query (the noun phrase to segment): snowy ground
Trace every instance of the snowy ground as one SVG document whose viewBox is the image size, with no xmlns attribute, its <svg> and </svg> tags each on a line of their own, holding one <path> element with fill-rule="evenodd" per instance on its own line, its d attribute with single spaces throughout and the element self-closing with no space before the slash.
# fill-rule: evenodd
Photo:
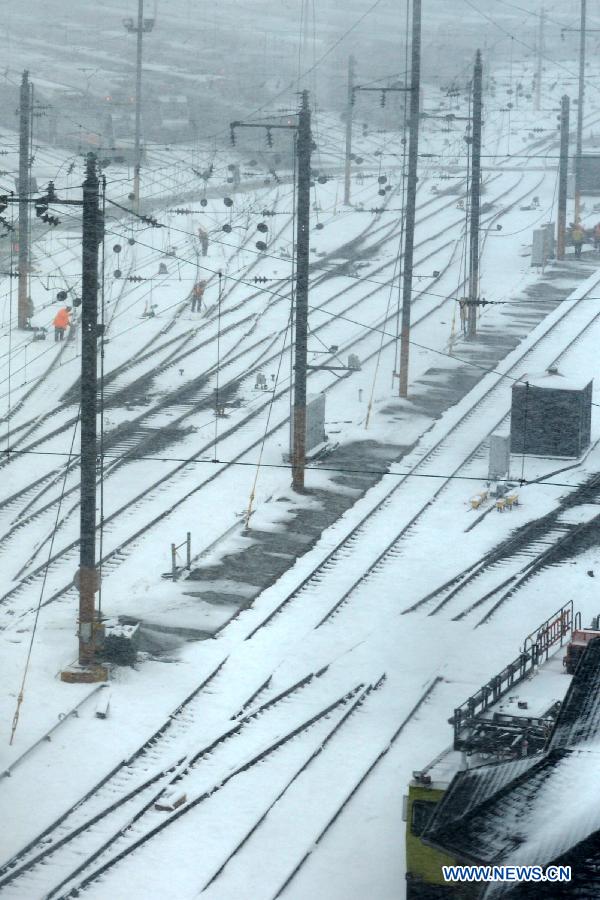
<svg viewBox="0 0 600 900">
<path fill-rule="evenodd" d="M 403 426 L 387 411 L 395 393 L 399 226 L 402 192 L 395 133 L 356 138 L 366 174 L 353 178 L 355 210 L 341 206 L 340 160 L 323 154 L 319 169 L 334 176 L 315 187 L 309 352 L 313 361 L 343 364 L 351 351 L 361 356 L 362 372 L 340 380 L 330 371 L 311 374 L 309 390 L 327 392 L 327 417 L 341 445 L 365 436 L 400 447 L 422 440 L 303 557 L 214 640 L 172 644 L 172 650 L 113 673 L 109 719 L 94 718 L 95 696 L 0 782 L 0 805 L 11 812 L 11 828 L 2 835 L 1 860 L 7 860 L 140 746 L 219 663 L 224 662 L 181 728 L 145 762 L 145 778 L 211 745 L 247 703 L 246 714 L 313 673 L 310 683 L 253 720 L 182 776 L 188 800 L 210 795 L 86 890 L 90 897 L 118 896 L 192 898 L 204 888 L 211 899 L 275 897 L 327 823 L 429 688 L 430 693 L 281 896 L 299 898 L 401 898 L 404 879 L 402 797 L 411 774 L 451 741 L 448 714 L 516 654 L 522 638 L 573 593 L 585 623 L 595 611 L 594 581 L 585 573 L 599 564 L 596 549 L 539 575 L 480 629 L 474 615 L 453 622 L 454 607 L 433 618 L 428 608 L 401 613 L 525 522 L 542 515 L 598 467 L 596 448 L 579 467 L 523 489 L 520 508 L 502 517 L 493 512 L 471 531 L 470 496 L 486 481 L 486 439 L 509 410 L 509 378 L 441 462 L 426 463 L 423 477 L 408 478 L 387 506 L 387 518 L 346 551 L 346 562 L 300 595 L 263 629 L 252 632 L 473 403 L 493 374 L 435 424 L 413 401 L 402 405 Z M 143 179 L 145 207 L 165 227 L 153 228 L 108 205 L 105 271 L 107 395 L 103 554 L 125 547 L 105 565 L 102 600 L 105 613 L 137 615 L 163 626 L 213 633 L 223 626 L 234 610 L 195 601 L 186 582 L 167 583 L 160 577 L 170 566 L 170 545 L 191 530 L 194 556 L 217 561 L 250 539 L 241 529 L 266 429 L 251 528 L 280 530 L 299 504 L 310 508 L 313 499 L 289 496 L 289 470 L 282 462 L 289 431 L 289 285 L 293 239 L 290 184 L 264 184 L 264 171 L 224 206 L 227 155 L 205 192 L 157 155 Z M 27 450 L 6 459 L 0 513 L 0 616 L 3 668 L 1 768 L 9 766 L 91 690 L 61 683 L 57 673 L 75 656 L 75 590 L 67 590 L 77 565 L 77 419 L 78 328 L 64 345 L 35 341 L 11 328 L 16 293 L 11 278 L 0 285 L 0 359 L 2 446 Z M 441 154 L 442 162 L 426 159 L 420 183 L 410 379 L 413 386 L 441 363 L 459 368 L 473 351 L 460 335 L 456 299 L 461 293 L 465 252 L 462 181 L 443 178 L 462 159 L 463 129 L 444 134 L 430 123 L 424 128 L 423 151 Z M 518 160 L 500 156 L 485 174 L 485 243 L 481 292 L 488 300 L 528 300 L 525 290 L 541 278 L 525 254 L 534 227 L 552 217 L 557 171 L 546 142 L 534 156 L 525 152 L 540 134 L 526 131 Z M 57 289 L 79 290 L 78 222 L 57 208 L 62 227 L 36 237 L 32 290 L 38 327 L 51 325 Z M 541 370 L 554 361 L 570 338 L 594 316 L 597 277 L 588 258 L 590 277 L 575 295 L 572 317 L 527 362 Z M 431 494 L 452 461 L 458 471 L 390 558 L 354 589 L 348 602 L 318 628 L 321 619 Z M 596 322 L 560 363 L 563 369 L 599 379 Z M 2 895 L 40 897 L 68 871 L 67 858 L 23 888 L 6 886 Z M 506 318 L 503 305 L 483 308 L 479 329 L 490 341 L 523 326 Z M 295 738 L 224 783 L 259 752 L 347 695 L 352 696 Z M 42 603 L 16 738 L 10 747 L 8 738 L 39 599 Z M 486 147 L 504 155 L 507 121 L 500 113 L 486 122 Z M 191 315 L 186 298 L 199 275 L 209 281 L 203 314 Z M 125 170 L 109 178 L 107 198 L 123 205 L 130 187 Z M 513 460 L 518 474 L 529 480 L 547 472 L 539 461 Z M 218 365 L 219 389 L 234 401 L 223 420 L 213 415 Z M 563 303 L 527 337 L 532 342 L 571 307 Z M 309 488 L 332 484 L 326 465 L 306 474 Z M 57 179 L 57 192 L 75 196 L 80 172 Z M 196 233 L 200 224 L 210 232 L 209 255 L 200 257 Z M 137 835 L 164 821 L 166 814 L 150 811 Z M 268 225 L 268 252 L 256 251 L 261 221 Z M 523 128 L 548 119 L 521 109 Z M 243 838 L 249 838 L 211 885 L 207 885 Z M 273 391 L 256 390 L 256 371 L 264 372 Z M 558 273 L 567 286 L 577 275 L 568 264 Z M 118 466 L 122 453 L 138 446 L 140 456 Z M 345 721 L 343 716 L 369 685 L 373 688 Z M 271 803 L 273 809 L 255 832 L 248 834 Z M 592 439 L 600 439 L 600 423 L 594 414 Z M 339 722 L 321 753 L 308 760 Z M 380 175 L 393 187 L 382 198 Z M 173 213 L 180 200 L 194 212 Z M 510 356 L 496 371 L 511 372 Z M 371 213 L 386 201 L 390 211 Z M 442 193 L 455 183 L 458 195 Z"/>
</svg>

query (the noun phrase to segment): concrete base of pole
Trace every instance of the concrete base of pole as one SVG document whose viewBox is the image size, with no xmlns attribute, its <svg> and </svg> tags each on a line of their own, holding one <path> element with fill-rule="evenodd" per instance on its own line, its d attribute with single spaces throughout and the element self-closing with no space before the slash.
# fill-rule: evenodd
<svg viewBox="0 0 600 900">
<path fill-rule="evenodd" d="M 94 683 L 107 681 L 109 672 L 108 667 L 98 663 L 88 666 L 81 666 L 78 664 L 74 664 L 61 671 L 60 677 L 63 682 L 72 684 L 79 683 Z"/>
</svg>

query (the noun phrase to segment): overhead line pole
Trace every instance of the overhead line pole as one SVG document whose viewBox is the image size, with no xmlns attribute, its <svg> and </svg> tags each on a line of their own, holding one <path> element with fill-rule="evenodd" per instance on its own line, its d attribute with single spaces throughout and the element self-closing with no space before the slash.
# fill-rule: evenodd
<svg viewBox="0 0 600 900">
<path fill-rule="evenodd" d="M 134 179 L 132 200 L 134 212 L 139 212 L 140 198 L 141 141 L 142 79 L 143 32 L 149 32 L 153 29 L 155 22 L 154 18 L 144 19 L 144 0 L 138 0 L 137 27 L 134 23 L 134 19 L 129 17 L 123 20 L 123 24 L 129 33 L 136 33 L 136 73 L 135 106 L 134 153 Z"/>
<path fill-rule="evenodd" d="M 470 339 L 476 336 L 477 324 L 477 301 L 479 297 L 479 238 L 480 216 L 481 156 L 482 109 L 482 70 L 481 53 L 478 49 L 476 56 L 473 81 L 473 121 L 471 141 L 471 196 L 470 219 L 470 251 L 469 274 L 469 298 L 467 324 L 467 335 Z"/>
<path fill-rule="evenodd" d="M 296 238 L 295 319 L 294 352 L 294 387 L 292 417 L 292 444 L 291 449 L 292 471 L 292 488 L 301 493 L 304 488 L 306 453 L 306 403 L 308 308 L 310 199 L 311 157 L 313 146 L 308 90 L 303 90 L 297 123 L 246 123 L 238 121 L 230 122 L 231 138 L 235 144 L 235 133 L 237 128 L 262 128 L 266 130 L 269 142 L 271 131 L 281 129 L 295 131 L 297 165 L 296 208 L 297 223 Z"/>
<path fill-rule="evenodd" d="M 355 60 L 351 54 L 348 61 L 348 90 L 346 112 L 346 135 L 345 158 L 344 202 L 345 205 L 350 205 L 351 187 L 351 164 L 352 142 L 353 119 Z"/>
<path fill-rule="evenodd" d="M 297 144 L 298 172 L 297 197 L 296 276 L 295 354 L 294 373 L 293 440 L 292 469 L 292 488 L 298 492 L 303 492 L 306 460 L 306 395 L 307 361 L 309 246 L 310 196 L 310 171 L 312 144 L 310 109 L 308 103 L 308 90 L 302 91 L 302 104 L 298 119 Z"/>
<path fill-rule="evenodd" d="M 26 328 L 27 322 L 29 272 L 30 268 L 29 225 L 30 160 L 31 94 L 27 71 L 23 71 L 20 93 L 19 119 L 20 123 L 18 193 L 19 197 L 18 216 L 18 300 L 17 323 L 20 329 Z"/>
<path fill-rule="evenodd" d="M 584 95 L 585 48 L 586 30 L 586 0 L 581 0 L 580 15 L 580 38 L 579 63 L 578 108 L 576 140 L 575 177 L 575 201 L 574 218 L 575 222 L 579 222 L 581 214 L 581 184 L 582 162 L 582 141 L 583 119 Z"/>
<path fill-rule="evenodd" d="M 569 96 L 563 95 L 561 102 L 560 127 L 560 146 L 557 223 L 557 259 L 563 259 L 565 255 L 567 214 L 566 216 L 567 204 L 568 162 L 569 134 L 570 102 Z"/>
<path fill-rule="evenodd" d="M 542 5 L 539 18 L 539 26 L 537 46 L 537 60 L 536 71 L 535 94 L 535 103 L 534 107 L 536 111 L 540 111 L 541 99 L 542 65 L 542 61 L 544 49 L 544 37 L 545 11 Z"/>
<path fill-rule="evenodd" d="M 141 114 L 142 92 L 142 53 L 143 21 L 143 0 L 138 0 L 138 11 L 136 40 L 136 73 L 135 116 L 134 157 L 134 189 L 133 208 L 135 213 L 139 212 L 140 200 L 141 136 Z"/>
<path fill-rule="evenodd" d="M 399 396 L 406 399 L 408 392 L 408 379 L 412 290 L 412 279 L 416 207 L 420 99 L 421 25 L 421 0 L 412 0 L 412 39 L 409 138 L 406 207 L 402 308 L 400 345 L 399 390 Z"/>
<path fill-rule="evenodd" d="M 87 156 L 85 181 L 83 187 L 82 291 L 82 313 L 81 317 L 82 339 L 81 398 L 81 488 L 80 521 L 79 618 L 79 665 L 88 668 L 96 662 L 98 622 L 95 607 L 95 593 L 98 587 L 98 573 L 96 567 L 96 482 L 97 452 L 97 360 L 98 322 L 98 278 L 99 244 L 102 239 L 102 227 L 99 202 L 99 183 L 95 155 L 91 153 Z"/>
</svg>

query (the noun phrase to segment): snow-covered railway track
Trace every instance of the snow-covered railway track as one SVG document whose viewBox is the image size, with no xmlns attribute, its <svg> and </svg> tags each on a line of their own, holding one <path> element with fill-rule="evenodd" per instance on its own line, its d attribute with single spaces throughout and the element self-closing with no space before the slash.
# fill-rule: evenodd
<svg viewBox="0 0 600 900">
<path fill-rule="evenodd" d="M 147 488 L 144 492 L 125 504 L 105 518 L 105 526 L 109 532 L 113 523 L 118 517 L 133 510 L 139 505 L 148 503 L 157 491 L 161 492 L 162 487 L 170 479 L 186 468 L 189 463 L 201 457 L 209 451 L 214 443 L 212 439 L 192 457 L 180 464 L 172 471 Z M 73 541 L 53 555 L 48 562 L 28 572 L 23 581 L 0 598 L 0 603 L 13 600 L 34 580 L 42 577 L 47 565 L 54 565 L 75 557 L 77 541 Z M 125 540 L 120 540 L 114 548 L 105 554 L 103 562 L 113 566 L 122 560 L 124 551 L 143 534 L 173 511 L 177 504 L 170 504 L 166 510 L 153 518 L 142 528 L 137 530 Z M 218 475 L 232 466 L 250 450 L 262 441 L 260 437 L 241 453 L 237 453 L 232 460 L 198 486 L 197 484 L 180 499 L 180 503 L 209 483 Z M 199 408 L 208 408 L 212 405 L 210 398 L 201 400 L 199 404 L 190 403 L 186 409 L 180 410 L 175 419 L 171 421 L 171 427 L 178 425 Z M 259 410 L 254 410 L 240 422 L 220 435 L 220 442 L 234 434 L 255 416 Z M 44 605 L 52 602 L 65 594 L 71 586 L 67 585 L 54 591 Z M 431 315 L 452 295 L 430 308 L 420 318 L 415 320 L 414 325 Z M 362 342 L 364 335 L 360 335 L 356 339 L 348 343 L 342 352 L 346 352 Z M 18 577 L 22 577 L 35 558 L 31 556 L 26 565 L 19 570 Z M 48 503 L 34 515 L 36 519 L 40 513 L 51 510 L 53 503 Z M 386 322 L 393 319 L 394 313 L 386 317 L 378 326 L 385 327 Z M 126 458 L 115 461 L 112 471 L 118 468 Z M 226 382 L 220 390 L 225 397 L 229 386 Z M 369 356 L 363 358 L 363 363 L 375 356 L 377 351 L 373 351 Z M 274 434 L 281 424 L 279 423 L 269 431 L 269 435 Z M 287 388 L 278 393 L 278 399 L 286 395 Z M 135 448 L 128 453 L 139 452 L 139 448 Z M 73 486 L 66 494 L 67 495 L 77 488 Z M 5 538 L 15 533 L 13 528 Z M 536 185 L 526 193 L 536 190 Z M 520 203 L 520 196 L 513 202 Z M 243 358 L 243 350 L 237 356 Z M 363 297 L 354 303 L 363 302 Z M 266 408 L 267 403 L 260 408 Z M 389 343 L 394 342 L 391 337 Z M 415 301 L 420 295 L 416 295 Z M 235 377 L 232 383 L 236 383 Z M 173 411 L 177 413 L 177 407 Z M 37 549 L 41 549 L 42 543 Z"/>
<path fill-rule="evenodd" d="M 559 358 L 599 324 L 600 316 L 591 304 L 580 302 L 597 287 L 598 279 L 595 275 L 592 284 L 575 299 L 562 305 L 533 334 L 531 338 L 513 352 L 496 371 L 487 375 L 477 387 L 433 428 L 430 434 L 404 462 L 409 471 L 397 473 L 398 480 L 337 544 L 301 583 L 247 633 L 248 639 L 286 612 L 293 617 L 295 607 L 313 610 L 313 627 L 319 627 L 332 619 L 370 577 L 398 553 L 401 543 L 421 517 L 478 451 L 481 444 L 505 418 L 506 412 L 499 418 L 494 412 L 498 405 L 504 409 L 507 404 L 505 394 L 506 379 L 517 379 L 526 371 L 544 370 L 556 357 L 557 344 L 562 346 Z M 289 621 L 281 627 L 291 627 Z"/>
<path fill-rule="evenodd" d="M 291 742 L 339 715 L 365 686 L 360 684 L 340 693 L 335 683 L 322 685 L 327 668 L 309 675 L 225 728 L 202 729 L 202 703 L 207 701 L 203 690 L 215 678 L 220 666 L 194 695 L 133 758 L 112 773 L 70 811 L 3 867 L 0 888 L 3 895 L 11 898 L 39 896 L 52 897 L 67 887 L 65 897 L 71 893 L 73 878 L 83 875 L 85 882 L 97 877 L 175 819 L 211 798 L 231 780 L 267 760 Z M 154 807 L 171 789 L 186 795 L 185 804 L 167 819 L 168 813 L 157 813 Z M 202 736 L 208 730 L 209 738 Z"/>
</svg>

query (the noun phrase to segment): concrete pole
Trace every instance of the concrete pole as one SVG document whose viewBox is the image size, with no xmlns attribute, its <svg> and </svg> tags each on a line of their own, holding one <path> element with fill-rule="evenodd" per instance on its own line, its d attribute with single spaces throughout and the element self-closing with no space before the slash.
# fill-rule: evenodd
<svg viewBox="0 0 600 900">
<path fill-rule="evenodd" d="M 557 230 L 557 259 L 563 259 L 565 255 L 566 235 L 567 185 L 568 173 L 569 122 L 570 112 L 570 101 L 568 96 L 564 95 L 561 101 L 560 130 L 560 149 L 559 172 Z"/>
<path fill-rule="evenodd" d="M 311 117 L 308 101 L 308 93 L 305 89 L 302 94 L 302 105 L 299 115 L 297 139 L 298 172 L 297 183 L 297 230 L 296 253 L 296 297 L 293 431 L 292 474 L 292 488 L 298 492 L 303 492 L 306 455 L 306 391 L 307 369 L 307 335 L 309 247 L 310 193 L 310 171 L 312 144 L 311 127 Z"/>
<path fill-rule="evenodd" d="M 416 209 L 420 100 L 421 24 L 421 0 L 412 0 L 412 38 L 410 102 L 409 141 L 408 159 L 405 233 L 402 308 L 400 344 L 399 396 L 406 399 L 408 392 L 408 381 L 412 287 L 412 279 Z"/>
<path fill-rule="evenodd" d="M 99 199 L 99 186 L 95 155 L 89 152 L 86 163 L 86 177 L 83 187 L 82 295 L 81 318 L 82 340 L 81 383 L 81 488 L 80 533 L 79 608 L 79 665 L 88 667 L 94 664 L 96 655 L 95 614 L 95 593 L 97 586 L 96 556 L 95 551 L 96 527 L 97 404 L 97 347 L 98 275 L 98 247 L 101 237 Z"/>
<path fill-rule="evenodd" d="M 24 71 L 22 77 L 19 114 L 20 126 L 19 151 L 19 169 L 18 192 L 19 197 L 18 214 L 18 302 L 17 323 L 19 328 L 24 329 L 27 323 L 28 290 L 30 262 L 29 233 L 30 154 L 31 93 L 28 72 Z"/>
<path fill-rule="evenodd" d="M 477 323 L 477 308 L 475 304 L 479 297 L 479 244 L 480 210 L 481 154 L 482 110 L 482 70 L 481 53 L 477 50 L 473 81 L 473 106 L 471 156 L 471 195 L 470 218 L 470 254 L 469 277 L 469 299 L 467 323 L 467 336 L 471 338 L 476 337 Z"/>
<path fill-rule="evenodd" d="M 355 62 L 354 57 L 350 55 L 348 63 L 348 91 L 346 113 L 346 137 L 345 160 L 344 205 L 350 205 L 351 189 L 351 163 L 352 141 L 354 97 L 353 87 L 354 87 Z"/>
<path fill-rule="evenodd" d="M 586 22 L 586 0 L 581 0 L 580 17 L 580 34 L 579 67 L 578 108 L 576 139 L 575 176 L 575 203 L 574 218 L 575 222 L 580 222 L 581 210 L 581 180 L 582 158 L 582 134 L 583 124 L 584 90 L 585 52 Z"/>
</svg>

